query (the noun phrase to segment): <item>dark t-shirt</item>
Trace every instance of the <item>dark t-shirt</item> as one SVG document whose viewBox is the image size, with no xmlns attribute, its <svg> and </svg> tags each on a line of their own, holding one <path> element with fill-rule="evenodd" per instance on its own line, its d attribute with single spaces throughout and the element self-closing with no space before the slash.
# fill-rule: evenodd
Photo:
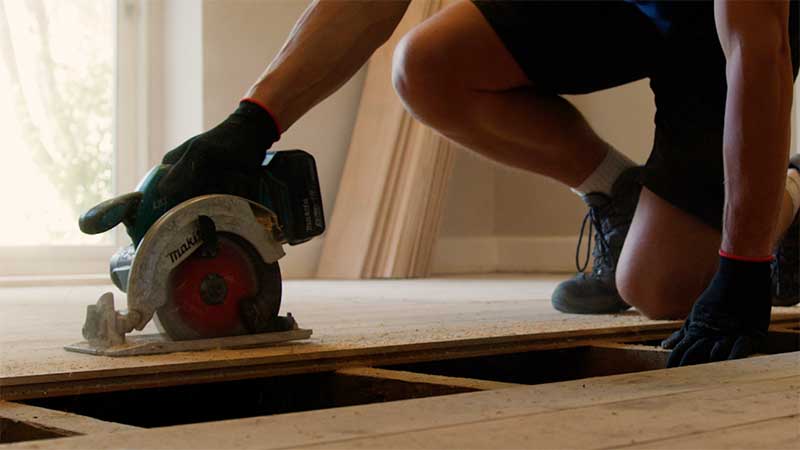
<svg viewBox="0 0 800 450">
<path fill-rule="evenodd" d="M 672 23 L 675 19 L 674 2 L 664 1 L 636 0 L 626 0 L 631 3 L 635 4 L 642 12 L 650 18 L 661 32 L 664 33 L 668 32 Z"/>
<path fill-rule="evenodd" d="M 714 21 L 713 0 L 696 0 L 692 1 L 680 0 L 676 1 L 666 0 L 626 0 L 634 5 L 651 20 L 664 35 L 682 40 L 689 39 L 700 45 L 707 44 L 715 45 L 718 38 Z M 789 31 L 791 42 L 794 71 L 796 77 L 800 63 L 800 0 L 789 0 L 790 4 Z"/>
<path fill-rule="evenodd" d="M 625 0 L 635 5 L 654 22 L 658 29 L 665 33 L 672 31 L 674 24 L 687 25 L 702 23 L 697 19 L 713 17 L 713 0 L 695 0 L 691 1 L 681 0 L 676 1 L 668 0 Z M 793 36 L 797 36 L 796 32 L 800 18 L 798 11 L 800 0 L 790 0 L 790 30 L 794 31 Z"/>
</svg>

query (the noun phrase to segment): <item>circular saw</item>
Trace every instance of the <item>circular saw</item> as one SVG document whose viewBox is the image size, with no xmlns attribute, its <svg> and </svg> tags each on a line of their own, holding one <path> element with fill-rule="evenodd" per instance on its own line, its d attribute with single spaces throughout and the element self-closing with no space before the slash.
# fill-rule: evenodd
<svg viewBox="0 0 800 450">
<path fill-rule="evenodd" d="M 269 152 L 258 174 L 246 177 L 236 174 L 222 174 L 204 194 L 187 199 L 164 197 L 156 186 L 170 168 L 169 164 L 156 166 L 147 174 L 134 192 L 106 201 L 89 210 L 78 220 L 81 230 L 89 234 L 103 233 L 123 223 L 132 242 L 111 257 L 110 276 L 114 284 L 127 295 L 127 310 L 114 310 L 113 294 L 106 293 L 93 305 L 88 306 L 83 332 L 86 342 L 66 346 L 67 350 L 115 356 L 259 345 L 311 337 L 311 330 L 301 330 L 291 313 L 280 317 L 281 293 L 281 275 L 278 260 L 284 255 L 283 244 L 298 245 L 322 233 L 325 227 L 318 179 L 313 156 L 301 150 Z M 152 318 L 161 335 L 125 335 L 134 330 L 142 330 Z"/>
</svg>

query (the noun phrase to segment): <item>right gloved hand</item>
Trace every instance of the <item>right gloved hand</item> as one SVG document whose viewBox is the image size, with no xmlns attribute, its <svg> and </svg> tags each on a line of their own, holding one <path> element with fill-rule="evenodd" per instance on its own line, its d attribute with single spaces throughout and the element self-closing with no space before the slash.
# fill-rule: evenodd
<svg viewBox="0 0 800 450">
<path fill-rule="evenodd" d="M 199 195 L 228 190 L 222 187 L 237 178 L 243 181 L 254 178 L 264 159 L 266 152 L 280 136 L 280 130 L 272 116 L 265 108 L 246 98 L 232 114 L 215 128 L 191 138 L 165 155 L 161 163 L 174 165 L 160 181 L 158 187 L 160 192 L 173 198 L 186 199 Z"/>
</svg>

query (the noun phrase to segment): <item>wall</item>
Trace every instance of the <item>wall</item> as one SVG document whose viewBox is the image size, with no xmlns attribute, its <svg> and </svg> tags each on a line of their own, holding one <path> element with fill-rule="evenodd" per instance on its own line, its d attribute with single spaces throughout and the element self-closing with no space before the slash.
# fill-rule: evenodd
<svg viewBox="0 0 800 450">
<path fill-rule="evenodd" d="M 494 239 L 496 217 L 495 208 L 496 171 L 493 163 L 478 154 L 462 148 L 456 155 L 451 177 L 448 183 L 438 238 L 433 251 L 432 272 L 438 273 L 492 272 L 497 268 L 497 253 Z"/>
<path fill-rule="evenodd" d="M 157 106 L 151 107 L 154 120 L 150 145 L 161 151 L 152 152 L 154 160 L 192 135 L 214 126 L 234 110 L 239 100 L 281 47 L 290 30 L 309 2 L 296 0 L 273 0 L 269 1 L 237 0 L 164 0 L 162 25 L 163 49 L 155 48 L 153 52 L 162 57 L 161 86 L 151 87 L 160 96 L 153 100 Z M 327 219 L 332 211 L 360 97 L 364 74 L 363 69 L 337 93 L 317 106 L 285 133 L 273 149 L 299 148 L 311 152 L 316 158 Z M 315 273 L 322 242 L 319 238 L 296 247 L 286 247 L 287 256 L 281 260 L 282 271 L 285 278 L 311 277 Z"/>
</svg>

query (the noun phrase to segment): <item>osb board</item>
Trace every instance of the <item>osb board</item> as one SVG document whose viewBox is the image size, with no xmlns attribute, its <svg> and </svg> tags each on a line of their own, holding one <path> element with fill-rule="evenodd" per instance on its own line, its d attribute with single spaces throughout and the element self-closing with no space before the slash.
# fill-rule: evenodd
<svg viewBox="0 0 800 450">
<path fill-rule="evenodd" d="M 792 353 L 711 364 L 472 393 L 307 412 L 169 427 L 99 436 L 70 437 L 41 444 L 21 444 L 9 448 L 98 449 L 124 448 L 173 449 L 213 448 L 217 449 L 368 448 L 434 449 L 443 448 L 546 448 L 597 449 L 634 447 L 639 448 L 796 448 L 800 407 L 800 353 Z M 731 431 L 743 440 L 732 440 L 725 436 Z"/>
<path fill-rule="evenodd" d="M 79 340 L 86 305 L 92 303 L 107 288 L 102 286 L 73 286 L 38 288 L 0 288 L 0 398 L 12 399 L 41 395 L 37 393 L 9 394 L 10 387 L 52 383 L 75 383 L 81 380 L 104 380 L 93 386 L 81 385 L 83 391 L 100 390 L 115 377 L 119 387 L 175 384 L 164 375 L 171 372 L 184 378 L 196 371 L 205 371 L 206 378 L 194 382 L 224 378 L 226 370 L 240 369 L 240 377 L 255 376 L 241 371 L 256 365 L 261 373 L 271 365 L 292 365 L 285 373 L 343 367 L 341 361 L 361 355 L 360 366 L 370 361 L 362 359 L 370 355 L 404 351 L 412 354 L 456 343 L 508 343 L 532 335 L 541 336 L 551 334 L 557 340 L 578 331 L 595 330 L 601 334 L 611 327 L 637 326 L 643 329 L 663 327 L 671 323 L 649 321 L 632 311 L 614 316 L 583 316 L 562 314 L 551 309 L 549 295 L 562 276 L 544 276 L 530 277 L 502 276 L 487 278 L 455 278 L 385 281 L 290 281 L 285 283 L 283 311 L 291 311 L 302 327 L 314 329 L 314 338 L 307 342 L 244 350 L 219 350 L 138 357 L 114 358 L 68 353 L 61 346 Z M 800 308 L 786 308 L 775 311 L 779 317 L 797 316 Z M 43 391 L 59 387 L 39 385 L 31 388 Z M 125 307 L 124 296 L 118 295 L 117 307 Z M 151 325 L 144 333 L 156 332 Z"/>
</svg>

